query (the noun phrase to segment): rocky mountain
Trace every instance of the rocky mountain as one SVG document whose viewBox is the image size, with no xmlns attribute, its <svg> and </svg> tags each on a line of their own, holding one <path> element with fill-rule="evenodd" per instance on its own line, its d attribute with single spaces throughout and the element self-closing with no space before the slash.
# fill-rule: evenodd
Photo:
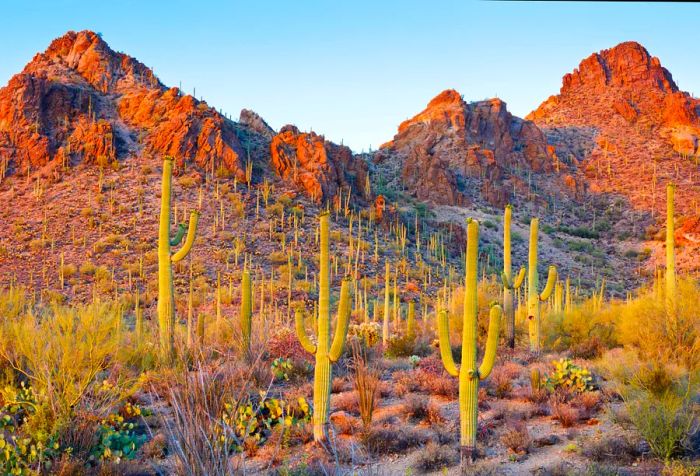
<svg viewBox="0 0 700 476">
<path fill-rule="evenodd" d="M 467 103 L 456 90 L 445 90 L 429 102 L 425 110 L 402 123 L 392 141 L 383 145 L 374 157 L 377 163 L 396 162 L 396 176 L 408 193 L 418 199 L 444 205 L 463 205 L 485 203 L 500 207 L 515 200 L 560 195 L 575 196 L 583 190 L 573 176 L 566 173 L 568 167 L 558 158 L 554 148 L 548 145 L 544 134 L 533 122 L 515 117 L 508 111 L 504 101 L 496 99 Z"/>
<path fill-rule="evenodd" d="M 248 160 L 258 159 L 257 168 L 263 172 L 276 171 L 286 178 L 285 159 L 279 159 L 279 147 L 270 145 L 275 141 L 275 132 L 254 111 L 242 110 L 239 124 L 229 120 L 205 102 L 163 85 L 149 68 L 130 56 L 113 51 L 98 34 L 88 31 L 68 33 L 52 42 L 46 51 L 36 55 L 20 74 L 15 75 L 0 92 L 0 157 L 6 175 L 24 175 L 38 171 L 44 177 L 59 181 L 61 169 L 72 165 L 97 163 L 104 166 L 136 156 L 157 157 L 168 155 L 175 157 L 178 168 L 195 163 L 202 171 L 235 176 L 243 182 Z M 304 135 L 314 147 L 320 141 L 329 154 L 296 153 L 303 172 L 301 184 L 309 194 L 316 193 L 318 199 L 331 197 L 338 187 L 348 184 L 344 169 L 361 170 L 362 164 L 356 165 L 349 149 L 328 142 L 314 134 Z M 294 149 L 303 149 L 301 138 Z M 287 136 L 283 132 L 277 141 L 284 141 Z"/>
<path fill-rule="evenodd" d="M 700 171 L 697 164 L 700 159 L 700 101 L 679 89 L 668 70 L 642 46 L 634 42 L 627 42 L 591 55 L 582 61 L 577 69 L 564 76 L 560 94 L 549 98 L 527 117 L 540 127 L 550 144 L 555 144 L 557 154 L 576 166 L 582 173 L 591 193 L 612 194 L 623 197 L 639 214 L 650 213 L 659 221 L 663 221 L 665 210 L 665 184 L 671 180 L 678 185 L 676 209 L 680 222 L 678 240 L 693 249 L 700 243 L 698 202 L 700 198 Z M 690 267 L 700 266 L 689 256 L 678 258 Z"/>
<path fill-rule="evenodd" d="M 230 120 L 205 102 L 163 85 L 149 68 L 130 56 L 113 51 L 97 33 L 69 32 L 40 53 L 0 91 L 0 201 L 9 205 L 0 211 L 0 220 L 15 224 L 25 242 L 42 231 L 45 219 L 58 218 L 70 207 L 74 216 L 70 231 L 92 229 L 98 223 L 110 224 L 112 214 L 143 209 L 144 186 L 158 187 L 153 167 L 163 155 L 174 155 L 189 207 L 196 201 L 214 234 L 226 217 L 217 181 L 208 180 L 219 176 L 232 204 L 256 199 L 237 195 L 235 183 L 225 184 L 227 176 L 244 182 L 251 167 L 253 186 L 269 179 L 276 185 L 276 193 L 304 194 L 300 201 L 316 208 L 351 189 L 360 208 L 380 194 L 385 195 L 392 219 L 403 216 L 412 222 L 419 208 L 427 209 L 426 226 L 442 229 L 457 248 L 464 244 L 461 228 L 467 215 L 491 224 L 483 233 L 490 263 L 496 263 L 500 229 L 496 224 L 506 203 L 516 205 L 515 233 L 526 237 L 529 216 L 542 216 L 542 263 L 557 263 L 564 276 L 577 277 L 591 287 L 605 275 L 609 289 L 621 293 L 635 285 L 644 268 L 654 267 L 645 258 L 663 254 L 663 245 L 652 238 L 660 233 L 665 203 L 664 185 L 669 179 L 677 182 L 679 269 L 696 269 L 700 264 L 692 255 L 700 244 L 700 216 L 696 210 L 700 191 L 698 172 L 700 126 L 698 100 L 679 90 L 668 71 L 640 45 L 628 42 L 585 59 L 576 71 L 565 76 L 561 93 L 551 97 L 525 119 L 513 116 L 500 98 L 468 102 L 455 90 L 442 91 L 420 113 L 402 123 L 393 139 L 372 154 L 356 154 L 318 134 L 287 125 L 277 132 L 252 110 L 243 109 L 237 121 Z M 29 259 L 38 259 L 12 231 L 0 231 L 0 253 L 20 257 L 15 267 L 31 277 Z M 110 215 L 94 216 L 101 203 L 81 210 L 85 197 L 70 197 L 71 190 L 92 188 L 97 181 L 109 190 Z M 528 243 L 515 240 L 515 261 L 524 262 Z M 193 183 L 213 192 L 213 203 L 204 203 Z M 113 200 L 121 192 L 121 212 Z M 69 233 L 63 224 L 56 235 Z"/>
</svg>

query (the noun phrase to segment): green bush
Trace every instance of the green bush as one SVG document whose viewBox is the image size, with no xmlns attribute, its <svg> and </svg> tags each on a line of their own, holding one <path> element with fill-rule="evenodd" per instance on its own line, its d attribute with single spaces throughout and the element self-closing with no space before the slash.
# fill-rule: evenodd
<svg viewBox="0 0 700 476">
<path fill-rule="evenodd" d="M 694 408 L 692 400 L 693 394 L 692 387 L 689 383 L 685 390 L 678 388 L 669 388 L 660 394 L 655 390 L 636 385 L 623 395 L 630 420 L 640 434 L 648 443 L 654 455 L 666 461 L 675 456 L 681 455 L 688 446 L 691 438 L 697 430 L 698 411 Z"/>
</svg>

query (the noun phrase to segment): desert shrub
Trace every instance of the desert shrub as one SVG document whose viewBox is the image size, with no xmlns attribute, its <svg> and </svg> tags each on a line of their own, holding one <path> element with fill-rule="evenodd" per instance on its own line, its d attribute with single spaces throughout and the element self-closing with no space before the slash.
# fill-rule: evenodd
<svg viewBox="0 0 700 476">
<path fill-rule="evenodd" d="M 500 439 L 502 444 L 515 453 L 528 453 L 530 445 L 532 441 L 526 426 L 521 420 L 510 424 Z"/>
<path fill-rule="evenodd" d="M 593 297 L 575 306 L 567 312 L 553 314 L 542 322 L 542 330 L 546 346 L 558 351 L 570 351 L 574 357 L 589 358 L 599 355 L 603 349 L 613 347 L 619 344 L 619 339 L 617 333 L 617 327 L 619 312 L 616 306 L 607 306 L 600 308 Z"/>
<path fill-rule="evenodd" d="M 642 454 L 639 448 L 639 445 L 627 438 L 622 436 L 605 436 L 599 439 L 586 440 L 581 453 L 590 460 L 600 463 L 608 462 L 628 465 L 633 463 Z"/>
<path fill-rule="evenodd" d="M 428 405 L 429 401 L 427 397 L 423 395 L 413 394 L 408 394 L 403 402 L 404 411 L 408 417 L 418 420 L 422 420 L 428 416 Z"/>
<path fill-rule="evenodd" d="M 399 454 L 426 443 L 428 439 L 427 434 L 423 431 L 412 428 L 385 426 L 380 427 L 371 427 L 367 433 L 363 437 L 363 442 L 369 452 L 376 455 Z"/>
<path fill-rule="evenodd" d="M 488 380 L 488 392 L 498 398 L 507 398 L 511 393 L 513 388 L 512 381 L 512 377 L 504 371 L 503 367 L 496 367 L 492 373 Z"/>
<path fill-rule="evenodd" d="M 294 362 L 307 362 L 311 363 L 312 357 L 309 353 L 305 351 L 299 342 L 295 333 L 292 329 L 285 327 L 281 327 L 272 333 L 272 335 L 268 341 L 266 346 L 267 354 L 272 357 L 288 359 Z"/>
<path fill-rule="evenodd" d="M 556 401 L 551 404 L 551 408 L 552 416 L 565 428 L 569 428 L 575 425 L 580 420 L 580 413 L 578 409 L 572 405 L 563 401 Z"/>
<path fill-rule="evenodd" d="M 691 437 L 697 432 L 698 412 L 692 403 L 693 394 L 690 384 L 685 392 L 680 392 L 669 389 L 660 395 L 643 388 L 634 388 L 624 393 L 625 402 L 631 422 L 640 434 L 648 443 L 654 455 L 666 461 L 684 452 L 689 446 Z"/>
<path fill-rule="evenodd" d="M 373 413 L 379 396 L 378 390 L 380 379 L 380 373 L 376 366 L 370 362 L 367 349 L 363 347 L 356 338 L 351 341 L 352 356 L 353 354 L 351 367 L 352 373 L 353 385 L 357 393 L 359 405 L 359 411 L 363 424 L 366 430 L 371 425 Z"/>
<path fill-rule="evenodd" d="M 457 451 L 450 446 L 437 444 L 431 441 L 419 452 L 416 458 L 415 467 L 420 470 L 427 472 L 434 472 L 454 465 L 458 460 L 458 456 Z"/>
<path fill-rule="evenodd" d="M 416 354 L 416 339 L 408 336 L 391 336 L 387 343 L 386 355 L 389 357 L 407 357 Z"/>
<path fill-rule="evenodd" d="M 97 384 L 98 376 L 116 356 L 118 345 L 115 331 L 120 315 L 116 307 L 99 303 L 71 308 L 57 305 L 33 313 L 27 312 L 12 320 L 0 321 L 0 354 L 20 377 L 28 380 L 35 393 L 44 401 L 56 427 L 65 424 L 71 413 Z"/>
<path fill-rule="evenodd" d="M 348 338 L 353 337 L 357 337 L 361 339 L 365 347 L 373 347 L 380 341 L 381 331 L 381 326 L 375 322 L 363 322 L 359 324 L 350 324 L 348 330 Z"/>
<path fill-rule="evenodd" d="M 682 365 L 691 370 L 696 369 L 700 363 L 700 321 L 697 317 L 697 311 L 700 307 L 700 286 L 691 279 L 678 279 L 677 288 L 677 314 L 675 319 L 667 318 L 663 297 L 655 295 L 653 289 L 628 303 L 612 306 L 618 317 L 617 334 L 620 343 L 635 349 L 643 361 L 669 362 Z"/>
</svg>

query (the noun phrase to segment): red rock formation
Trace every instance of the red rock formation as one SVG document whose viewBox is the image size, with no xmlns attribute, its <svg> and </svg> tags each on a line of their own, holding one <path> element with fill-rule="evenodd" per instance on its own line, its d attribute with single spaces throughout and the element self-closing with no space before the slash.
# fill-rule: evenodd
<svg viewBox="0 0 700 476">
<path fill-rule="evenodd" d="M 665 194 L 652 192 L 671 180 L 678 183 L 685 197 L 676 204 L 681 213 L 691 213 L 693 200 L 700 200 L 700 184 L 693 160 L 686 158 L 697 153 L 700 124 L 698 117 L 700 102 L 678 88 L 669 72 L 638 43 L 628 42 L 592 55 L 582 61 L 576 70 L 564 76 L 560 94 L 549 98 L 527 117 L 543 129 L 550 142 L 557 144 L 557 153 L 562 156 L 574 157 L 591 190 L 621 194 L 631 201 L 635 207 L 648 210 L 662 210 L 665 205 Z"/>
<path fill-rule="evenodd" d="M 484 200 L 494 205 L 502 206 L 511 200 L 516 175 L 531 172 L 538 174 L 552 174 L 555 170 L 555 158 L 548 148 L 543 133 L 531 122 L 516 118 L 509 113 L 504 102 L 498 99 L 494 99 L 467 104 L 458 92 L 448 89 L 435 97 L 422 112 L 401 124 L 397 134 L 392 141 L 382 146 L 375 156 L 377 163 L 396 161 L 400 163 L 401 180 L 408 190 L 417 198 L 440 204 L 464 204 L 470 201 Z"/>
<path fill-rule="evenodd" d="M 284 179 L 289 180 L 301 187 L 311 198 L 319 202 L 323 199 L 329 199 L 335 196 L 339 187 L 352 187 L 353 191 L 359 192 L 364 184 L 367 172 L 366 163 L 361 159 L 355 158 L 348 147 L 335 144 L 312 132 L 308 133 L 301 133 L 294 125 L 288 125 L 283 127 L 277 135 L 273 137 L 270 146 L 271 162 L 276 173 Z"/>
<path fill-rule="evenodd" d="M 244 175 L 243 153 L 233 124 L 213 109 L 189 96 L 181 96 L 177 89 L 166 89 L 157 79 L 152 71 L 136 60 L 124 54 L 114 52 L 96 33 L 85 31 L 79 33 L 71 32 L 53 41 L 46 51 L 35 56 L 31 62 L 0 91 L 0 153 L 10 158 L 10 171 L 21 172 L 38 169 L 52 161 L 63 160 L 68 152 L 72 162 L 92 163 L 105 156 L 106 160 L 123 159 L 130 155 L 142 153 L 155 156 L 172 155 L 181 163 L 191 161 L 206 169 L 217 168 L 221 165 L 242 179 Z M 138 143 L 134 143 L 133 137 L 139 137 Z"/>
</svg>

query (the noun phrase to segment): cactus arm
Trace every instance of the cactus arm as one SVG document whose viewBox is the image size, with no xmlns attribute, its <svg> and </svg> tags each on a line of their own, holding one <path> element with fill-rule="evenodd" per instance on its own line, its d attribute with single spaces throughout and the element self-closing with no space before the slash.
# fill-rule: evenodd
<svg viewBox="0 0 700 476">
<path fill-rule="evenodd" d="M 185 242 L 181 249 L 171 257 L 172 262 L 178 262 L 185 258 L 189 253 L 195 240 L 196 234 L 199 215 L 198 211 L 193 211 L 190 216 L 189 224 L 188 228 L 187 235 Z"/>
<path fill-rule="evenodd" d="M 539 299 L 542 301 L 546 301 L 551 295 L 555 287 L 557 279 L 557 271 L 556 266 L 553 265 L 549 267 L 548 278 L 544 289 L 540 295 Z"/>
<path fill-rule="evenodd" d="M 513 289 L 513 284 L 506 273 L 502 271 L 501 276 L 501 277 L 503 285 L 506 289 L 511 290 Z"/>
<path fill-rule="evenodd" d="M 459 377 L 459 372 L 454 361 L 449 340 L 449 326 L 447 310 L 443 309 L 439 311 L 438 318 L 438 332 L 440 353 L 444 367 L 449 374 L 455 377 Z"/>
<path fill-rule="evenodd" d="M 183 224 L 178 224 L 178 229 L 175 236 L 170 240 L 170 246 L 175 246 L 179 245 L 187 230 L 187 227 Z"/>
<path fill-rule="evenodd" d="M 347 277 L 342 280 L 340 295 L 341 293 L 338 314 L 338 319 L 335 333 L 329 353 L 329 358 L 332 363 L 336 362 L 342 354 L 346 339 L 349 324 L 350 310 L 350 304 L 351 300 L 350 295 L 350 278 Z"/>
<path fill-rule="evenodd" d="M 478 371 L 480 380 L 485 380 L 490 374 L 493 368 L 495 362 L 499 336 L 502 310 L 500 306 L 496 305 L 491 307 L 490 312 L 488 334 L 485 352 L 482 363 Z"/>
<path fill-rule="evenodd" d="M 526 275 L 526 271 L 525 267 L 521 267 L 521 268 L 515 280 L 512 285 L 512 289 L 516 289 L 520 288 L 524 281 L 525 275 Z"/>
<path fill-rule="evenodd" d="M 308 337 L 306 333 L 304 323 L 303 316 L 300 309 L 296 309 L 295 314 L 295 327 L 297 336 L 302 346 L 308 353 L 312 354 L 316 354 L 316 346 Z"/>
</svg>

